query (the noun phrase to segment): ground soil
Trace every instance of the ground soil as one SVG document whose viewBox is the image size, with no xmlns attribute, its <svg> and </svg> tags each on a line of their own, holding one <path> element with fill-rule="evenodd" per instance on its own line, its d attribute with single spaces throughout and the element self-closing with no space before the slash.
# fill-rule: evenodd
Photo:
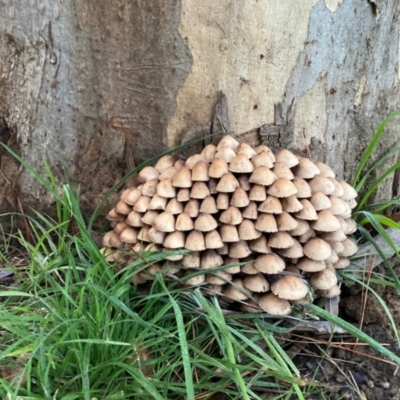
<svg viewBox="0 0 400 400">
<path fill-rule="evenodd" d="M 336 348 L 331 348 L 326 351 L 326 346 L 310 344 L 304 347 L 301 351 L 293 360 L 303 375 L 316 379 L 321 386 L 326 386 L 325 399 L 337 399 L 400 400 L 400 369 L 369 346 L 358 346 L 343 344 L 343 347 L 353 351 Z M 349 288 L 344 288 L 340 305 L 340 316 L 358 327 L 362 319 L 362 330 L 381 344 L 386 344 L 396 355 L 400 356 L 400 349 L 395 337 L 395 333 L 383 308 L 372 294 L 368 293 L 365 311 L 362 313 L 363 293 L 361 286 L 355 285 Z M 388 307 L 396 324 L 396 329 L 400 333 L 400 297 L 393 288 L 389 288 L 379 285 L 370 286 L 380 295 Z M 349 336 L 336 335 L 331 339 L 336 342 L 350 343 Z M 314 396 L 311 392 L 308 399 L 321 400 L 321 392 Z M 383 266 L 378 266 L 374 271 L 385 273 Z M 396 273 L 400 276 L 400 266 L 396 266 Z"/>
</svg>

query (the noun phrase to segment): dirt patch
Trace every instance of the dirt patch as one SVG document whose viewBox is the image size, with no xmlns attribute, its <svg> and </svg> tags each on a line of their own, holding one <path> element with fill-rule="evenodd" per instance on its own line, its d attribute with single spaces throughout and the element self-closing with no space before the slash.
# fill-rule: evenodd
<svg viewBox="0 0 400 400">
<path fill-rule="evenodd" d="M 310 344 L 303 347 L 294 360 L 302 375 L 317 380 L 317 386 L 325 387 L 325 399 L 359 399 L 378 400 L 383 399 L 400 400 L 400 371 L 395 363 L 391 362 L 369 346 L 352 344 L 355 340 L 350 336 L 335 335 L 332 339 L 336 347 L 342 343 L 342 348 L 314 344 Z M 362 286 L 355 285 L 349 288 L 344 288 L 340 306 L 341 317 L 357 326 L 363 321 L 363 331 L 371 337 L 391 350 L 396 355 L 400 356 L 400 350 L 394 330 L 384 309 L 375 296 L 369 292 L 364 313 L 362 308 L 363 300 Z M 393 288 L 374 284 L 370 285 L 379 295 L 388 307 L 393 317 L 398 333 L 400 329 L 400 297 Z M 385 274 L 384 266 L 379 266 L 374 272 Z M 314 396 L 312 392 L 307 399 L 320 399 L 321 393 Z M 400 265 L 394 268 L 398 276 L 400 273 Z M 328 338 L 314 337 L 313 340 L 320 339 L 330 340 Z"/>
</svg>

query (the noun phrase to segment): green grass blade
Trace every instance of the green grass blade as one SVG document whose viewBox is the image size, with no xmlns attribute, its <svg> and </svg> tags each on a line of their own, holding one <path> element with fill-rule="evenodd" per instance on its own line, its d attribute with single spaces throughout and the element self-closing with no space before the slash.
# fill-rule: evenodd
<svg viewBox="0 0 400 400">
<path fill-rule="evenodd" d="M 400 109 L 398 109 L 385 118 L 379 126 L 374 135 L 361 160 L 354 177 L 352 187 L 356 187 L 358 183 L 363 170 L 366 164 L 369 160 L 379 141 L 381 136 L 383 133 L 388 123 L 394 118 L 400 115 Z"/>
<path fill-rule="evenodd" d="M 364 185 L 368 177 L 374 170 L 378 168 L 390 157 L 396 153 L 400 151 L 400 146 L 397 146 L 388 153 L 383 157 L 376 162 L 366 173 L 363 173 L 363 175 L 355 189 L 358 193 Z"/>
<path fill-rule="evenodd" d="M 400 357 L 399 357 L 388 349 L 363 332 L 346 321 L 328 312 L 313 304 L 310 304 L 305 307 L 313 311 L 317 315 L 322 318 L 342 328 L 355 337 L 374 348 L 376 350 L 380 352 L 391 360 L 395 362 L 400 365 Z"/>
<path fill-rule="evenodd" d="M 400 281 L 397 275 L 389 261 L 386 256 L 372 236 L 364 227 L 360 226 L 359 225 L 358 229 L 361 234 L 373 245 L 380 256 L 391 275 L 395 285 L 397 293 L 400 294 Z M 382 233 L 387 236 L 385 230 L 379 225 L 375 224 L 377 230 L 380 234 Z M 397 249 L 394 245 L 390 238 L 388 243 L 397 254 Z"/>
<path fill-rule="evenodd" d="M 193 377 L 188 345 L 186 337 L 185 327 L 184 325 L 182 313 L 180 308 L 176 301 L 169 295 L 171 303 L 173 307 L 176 319 L 179 337 L 183 367 L 184 367 L 184 371 L 186 390 L 186 395 L 188 400 L 194 400 L 195 396 L 193 384 Z"/>
</svg>

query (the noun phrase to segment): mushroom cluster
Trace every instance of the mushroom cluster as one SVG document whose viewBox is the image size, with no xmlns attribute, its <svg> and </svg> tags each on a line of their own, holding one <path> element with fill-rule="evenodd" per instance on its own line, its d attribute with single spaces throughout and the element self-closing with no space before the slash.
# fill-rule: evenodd
<svg viewBox="0 0 400 400">
<path fill-rule="evenodd" d="M 357 192 L 345 181 L 336 181 L 334 171 L 324 163 L 297 156 L 285 149 L 274 154 L 265 144 L 254 148 L 227 135 L 216 145 L 207 145 L 200 154 L 191 155 L 186 161 L 176 161 L 170 156 L 164 156 L 153 166 L 144 167 L 138 175 L 139 186 L 123 191 L 117 204 L 107 215 L 113 229 L 103 237 L 104 254 L 109 262 L 128 262 L 125 254 L 143 250 L 162 250 L 168 252 L 165 265 L 152 265 L 145 271 L 135 275 L 134 282 L 140 284 L 147 282 L 161 269 L 177 276 L 187 285 L 201 285 L 207 293 L 213 293 L 228 301 L 238 301 L 247 312 L 265 311 L 277 315 L 290 314 L 292 304 L 306 304 L 312 296 L 334 297 L 340 294 L 335 270 L 345 268 L 349 265 L 348 257 L 357 252 L 356 242 L 347 236 L 356 231 L 356 224 L 351 218 L 351 209 L 356 206 Z M 175 254 L 171 252 L 178 249 L 191 250 L 186 254 Z"/>
</svg>

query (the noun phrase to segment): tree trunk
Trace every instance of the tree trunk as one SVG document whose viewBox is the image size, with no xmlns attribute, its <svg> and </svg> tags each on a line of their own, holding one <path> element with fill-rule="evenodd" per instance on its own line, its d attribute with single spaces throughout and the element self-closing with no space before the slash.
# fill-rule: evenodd
<svg viewBox="0 0 400 400">
<path fill-rule="evenodd" d="M 91 209 L 108 188 L 135 165 L 180 142 L 185 133 L 196 126 L 209 127 L 221 91 L 227 96 L 229 126 L 233 133 L 252 143 L 263 141 L 275 148 L 286 147 L 326 162 L 334 168 L 340 177 L 350 178 L 377 125 L 391 111 L 399 107 L 399 3 L 395 0 L 279 0 L 269 1 L 247 0 L 157 0 L 151 1 L 101 0 L 32 0 L 21 2 L 3 0 L 0 4 L 0 140 L 6 141 L 36 169 L 43 172 L 43 158 L 47 159 L 55 174 L 60 178 L 65 169 L 72 183 L 81 186 L 84 208 Z M 19 168 L 9 155 L 2 153 L 1 160 L 0 212 L 16 205 L 16 193 L 26 206 L 49 208 L 52 200 L 29 173 Z M 399 120 L 390 125 L 379 148 L 380 156 L 399 143 Z M 399 181 L 397 177 L 388 179 L 380 195 L 384 197 L 398 196 Z"/>
</svg>

